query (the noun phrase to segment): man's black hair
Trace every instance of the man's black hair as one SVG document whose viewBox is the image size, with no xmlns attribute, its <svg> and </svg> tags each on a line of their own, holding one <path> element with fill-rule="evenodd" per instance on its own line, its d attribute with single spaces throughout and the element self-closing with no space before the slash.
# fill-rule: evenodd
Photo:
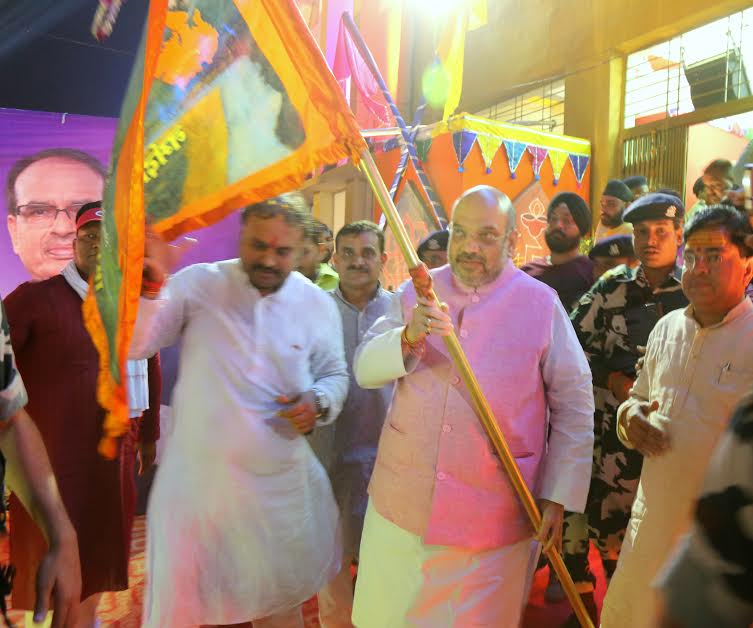
<svg viewBox="0 0 753 628">
<path fill-rule="evenodd" d="M 753 251 L 745 245 L 745 238 L 753 233 L 747 217 L 740 211 L 728 205 L 718 204 L 698 209 L 691 217 L 684 230 L 684 239 L 686 243 L 693 234 L 703 229 L 711 227 L 720 227 L 727 231 L 731 242 L 737 246 L 741 256 L 746 257 L 753 255 Z"/>
<path fill-rule="evenodd" d="M 348 224 L 342 227 L 338 232 L 335 241 L 336 250 L 339 250 L 339 241 L 341 237 L 346 236 L 357 235 L 363 233 L 374 233 L 378 240 L 380 253 L 384 253 L 385 245 L 385 239 L 383 230 L 376 224 L 367 220 L 360 220 Z"/>
</svg>

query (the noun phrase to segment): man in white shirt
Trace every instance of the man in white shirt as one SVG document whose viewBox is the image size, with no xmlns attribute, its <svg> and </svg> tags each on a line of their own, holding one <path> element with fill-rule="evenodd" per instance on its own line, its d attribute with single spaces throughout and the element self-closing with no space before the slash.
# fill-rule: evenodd
<svg viewBox="0 0 753 628">
<path fill-rule="evenodd" d="M 337 417 L 348 389 L 340 314 L 332 298 L 292 269 L 297 266 L 309 215 L 301 195 L 281 195 L 243 210 L 238 259 L 191 266 L 173 276 L 160 294 L 169 255 L 165 243 L 150 237 L 145 258 L 146 273 L 141 304 L 131 352 L 140 357 L 181 339 L 182 345 L 179 375 L 173 394 L 175 424 L 152 489 L 149 509 L 147 547 L 147 581 L 143 625 L 149 627 L 254 624 L 255 628 L 303 628 L 301 605 L 339 571 L 341 557 L 337 509 L 327 476 L 303 435 Z"/>
<path fill-rule="evenodd" d="M 657 612 L 651 583 L 680 535 L 688 529 L 706 465 L 734 407 L 753 384 L 753 303 L 745 297 L 745 288 L 753 276 L 753 260 L 743 239 L 752 232 L 746 220 L 734 207 L 714 206 L 698 210 L 685 229 L 683 288 L 691 304 L 686 309 L 673 311 L 658 322 L 649 339 L 644 366 L 631 392 L 631 397 L 618 408 L 617 433 L 625 445 L 636 449 L 644 455 L 642 475 L 618 564 L 604 603 L 601 619 L 603 628 L 640 628 L 654 626 Z"/>
</svg>

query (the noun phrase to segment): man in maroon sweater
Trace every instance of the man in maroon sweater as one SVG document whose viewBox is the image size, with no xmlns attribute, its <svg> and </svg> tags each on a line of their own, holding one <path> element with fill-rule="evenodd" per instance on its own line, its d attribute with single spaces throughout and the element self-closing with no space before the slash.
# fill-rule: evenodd
<svg viewBox="0 0 753 628">
<path fill-rule="evenodd" d="M 556 290 L 565 309 L 569 313 L 582 295 L 589 290 L 593 282 L 593 262 L 579 251 L 582 238 L 590 233 L 592 221 L 590 209 L 584 200 L 575 193 L 564 192 L 556 195 L 551 201 L 547 211 L 547 227 L 545 233 L 545 240 L 551 252 L 549 257 L 531 262 L 521 267 L 523 271 Z"/>
<path fill-rule="evenodd" d="M 110 461 L 103 459 L 97 451 L 105 413 L 96 402 L 98 354 L 84 326 L 81 300 L 86 293 L 88 276 L 93 272 L 98 251 L 102 204 L 90 203 L 80 209 L 76 218 L 76 239 L 74 243 L 74 260 L 61 274 L 45 281 L 24 283 L 8 296 L 5 302 L 13 348 L 29 399 L 27 410 L 40 432 L 47 449 L 63 501 L 77 534 L 82 577 L 82 593 L 78 627 L 94 626 L 96 606 L 102 592 L 128 588 L 128 559 L 135 500 L 134 478 L 136 421 L 131 432 L 121 440 L 118 458 Z M 47 551 L 46 543 L 37 526 L 16 499 L 12 497 L 10 508 L 12 524 L 11 541 L 11 561 L 18 568 L 13 593 L 14 608 L 33 609 L 36 570 Z M 149 409 L 142 420 L 158 423 L 160 386 L 158 378 L 149 389 Z M 153 442 L 143 447 L 143 463 L 153 456 Z M 152 424 L 146 427 L 156 439 Z M 159 375 L 152 367 L 151 376 Z"/>
</svg>

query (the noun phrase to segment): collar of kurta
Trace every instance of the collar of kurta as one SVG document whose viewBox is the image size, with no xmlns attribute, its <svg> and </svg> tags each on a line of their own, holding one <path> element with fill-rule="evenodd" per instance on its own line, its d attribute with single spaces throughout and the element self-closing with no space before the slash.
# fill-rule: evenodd
<svg viewBox="0 0 753 628">
<path fill-rule="evenodd" d="M 753 302 L 746 296 L 744 296 L 740 303 L 739 303 L 728 312 L 722 320 L 718 323 L 701 328 L 703 329 L 715 329 L 729 324 L 739 318 L 753 312 Z M 694 316 L 694 310 L 692 304 L 686 307 L 684 311 L 684 315 L 691 320 L 696 326 L 700 327 L 700 326 Z"/>
<path fill-rule="evenodd" d="M 380 282 L 377 283 L 377 288 L 373 296 L 369 300 L 367 305 L 372 303 L 377 300 L 383 298 L 386 294 L 388 297 L 390 293 L 383 289 Z M 351 303 L 345 298 L 340 289 L 339 282 L 337 287 L 330 291 L 341 301 L 348 306 L 353 307 Z"/>
<path fill-rule="evenodd" d="M 78 295 L 83 300 L 85 299 L 88 292 L 88 282 L 81 276 L 77 267 L 76 266 L 74 261 L 70 261 L 63 269 L 61 273 L 69 285 Z"/>
</svg>

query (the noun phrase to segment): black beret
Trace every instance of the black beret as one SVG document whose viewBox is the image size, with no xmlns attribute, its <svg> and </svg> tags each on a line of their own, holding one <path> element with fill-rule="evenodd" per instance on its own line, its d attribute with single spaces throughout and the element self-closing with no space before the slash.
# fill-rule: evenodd
<svg viewBox="0 0 753 628">
<path fill-rule="evenodd" d="M 635 223 L 644 220 L 655 219 L 674 219 L 683 217 L 685 210 L 682 202 L 677 196 L 659 192 L 654 192 L 646 195 L 636 200 L 624 211 L 623 218 L 624 222 Z"/>
<path fill-rule="evenodd" d="M 635 175 L 623 179 L 623 183 L 631 189 L 639 186 L 648 185 L 647 177 L 640 175 Z"/>
<path fill-rule="evenodd" d="M 622 180 L 614 179 L 608 182 L 602 194 L 615 197 L 625 202 L 629 202 L 633 200 L 634 196 L 633 192 L 630 189 Z"/>
<path fill-rule="evenodd" d="M 589 253 L 589 258 L 602 257 L 614 258 L 623 257 L 635 257 L 632 238 L 631 235 L 620 234 L 608 237 L 598 241 L 592 248 Z"/>
<path fill-rule="evenodd" d="M 440 230 L 432 233 L 425 237 L 418 246 L 417 251 L 419 257 L 425 252 L 430 251 L 447 250 L 448 246 L 449 232 L 446 230 Z"/>
<path fill-rule="evenodd" d="M 547 212 L 547 220 L 555 208 L 560 204 L 564 203 L 567 207 L 582 236 L 584 236 L 591 231 L 592 221 L 592 213 L 585 201 L 577 194 L 570 192 L 563 192 L 556 195 L 550 203 Z"/>
</svg>

